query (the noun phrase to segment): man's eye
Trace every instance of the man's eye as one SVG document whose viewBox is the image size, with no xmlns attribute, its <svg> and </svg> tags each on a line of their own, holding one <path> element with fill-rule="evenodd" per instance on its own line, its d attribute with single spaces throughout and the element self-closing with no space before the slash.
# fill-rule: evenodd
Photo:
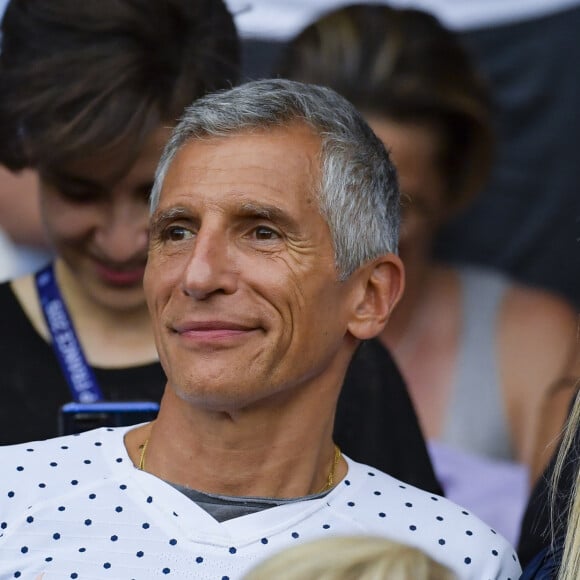
<svg viewBox="0 0 580 580">
<path fill-rule="evenodd" d="M 268 227 L 264 226 L 258 226 L 254 231 L 255 238 L 258 240 L 269 240 L 276 239 L 280 237 L 278 233 L 272 229 Z"/>
<path fill-rule="evenodd" d="M 180 241 L 191 238 L 194 234 L 186 228 L 179 226 L 173 226 L 165 229 L 165 239 L 172 241 Z"/>
</svg>

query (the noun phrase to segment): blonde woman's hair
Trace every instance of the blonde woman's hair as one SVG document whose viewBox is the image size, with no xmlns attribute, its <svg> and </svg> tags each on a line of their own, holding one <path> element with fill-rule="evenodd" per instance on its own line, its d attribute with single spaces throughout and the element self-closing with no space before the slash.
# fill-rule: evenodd
<svg viewBox="0 0 580 580">
<path fill-rule="evenodd" d="M 570 495 L 569 512 L 562 561 L 558 575 L 558 580 L 577 580 L 580 576 L 580 466 L 578 454 L 575 449 L 580 428 L 580 391 L 576 396 L 572 410 L 568 418 L 556 462 L 551 484 L 552 526 L 555 530 L 558 514 L 553 513 L 557 498 L 558 490 L 558 483 L 565 465 L 570 461 L 576 462 L 576 474 Z"/>
<path fill-rule="evenodd" d="M 244 580 L 425 580 L 456 580 L 456 576 L 447 568 L 440 564 L 418 549 L 382 538 L 369 536 L 338 536 L 313 541 L 284 550 L 260 564 L 244 577 Z"/>
</svg>

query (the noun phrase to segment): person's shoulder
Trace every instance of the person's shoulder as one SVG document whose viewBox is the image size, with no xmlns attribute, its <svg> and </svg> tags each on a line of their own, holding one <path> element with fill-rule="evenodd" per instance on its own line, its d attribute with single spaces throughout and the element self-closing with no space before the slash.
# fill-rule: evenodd
<svg viewBox="0 0 580 580">
<path fill-rule="evenodd" d="M 2 300 L 12 302 L 18 311 L 22 313 L 39 334 L 43 335 L 39 330 L 44 324 L 44 320 L 36 288 L 34 272 L 18 277 L 6 283 L 6 288 L 0 296 Z"/>
<path fill-rule="evenodd" d="M 483 291 L 488 287 L 502 288 L 503 294 L 502 305 L 504 312 L 512 316 L 520 316 L 523 322 L 533 319 L 549 321 L 556 324 L 563 321 L 567 324 L 577 319 L 577 313 L 572 304 L 564 297 L 548 289 L 518 281 L 507 273 L 496 269 L 472 265 L 458 265 L 453 270 L 463 278 L 469 280 Z"/>
<path fill-rule="evenodd" d="M 509 287 L 502 305 L 500 324 L 500 342 L 504 347 L 504 351 L 510 353 L 509 361 L 514 362 L 509 366 L 523 369 L 523 373 L 531 373 L 531 380 L 540 376 L 546 387 L 561 376 L 570 366 L 574 366 L 577 353 L 578 314 L 572 305 L 562 298 L 546 290 L 514 284 Z"/>
<path fill-rule="evenodd" d="M 468 510 L 444 497 L 424 490 L 395 478 L 372 467 L 348 459 L 349 465 L 349 470 L 344 482 L 356 489 L 356 494 L 363 498 L 382 498 L 404 513 L 412 514 L 417 519 L 432 521 L 433 525 L 444 522 L 450 522 L 459 529 L 463 529 L 468 523 L 473 523 L 472 528 L 478 528 L 484 531 L 490 538 L 498 535 L 495 531 L 480 520 Z"/>
<path fill-rule="evenodd" d="M 508 292 L 513 284 L 512 279 L 505 273 L 497 269 L 471 264 L 456 264 L 451 266 L 447 265 L 439 265 L 437 269 L 440 277 L 448 282 L 456 280 L 458 276 L 462 285 L 468 285 L 472 288 L 477 289 L 477 292 L 485 296 L 491 293 L 501 296 Z"/>
<path fill-rule="evenodd" d="M 505 306 L 506 314 L 513 318 L 515 322 L 525 325 L 532 323 L 541 324 L 552 327 L 561 327 L 575 333 L 578 322 L 578 314 L 572 305 L 562 297 L 545 289 L 524 285 L 517 283 L 511 283 L 505 297 Z"/>
<path fill-rule="evenodd" d="M 73 450 L 77 451 L 91 446 L 100 447 L 106 444 L 117 443 L 119 438 L 123 438 L 129 427 L 103 427 L 75 434 L 60 436 L 52 438 L 9 445 L 0 446 L 0 456 L 4 459 L 12 457 L 30 457 L 32 461 L 37 460 L 54 450 L 59 449 L 64 451 L 69 450 Z"/>
<path fill-rule="evenodd" d="M 9 305 L 13 307 L 16 306 L 20 306 L 15 292 L 14 287 L 15 280 L 4 280 L 0 282 L 0 303 L 6 306 Z"/>
<path fill-rule="evenodd" d="M 339 500 L 344 513 L 351 509 L 352 516 L 365 531 L 373 534 L 386 535 L 424 550 L 436 559 L 454 569 L 460 578 L 487 578 L 516 580 L 521 570 L 515 551 L 506 539 L 468 510 L 443 497 L 425 491 L 400 481 L 376 469 L 349 460 L 349 471 L 342 483 L 345 488 Z"/>
<path fill-rule="evenodd" d="M 122 440 L 125 429 L 102 428 L 77 435 L 72 435 L 14 445 L 0 446 L 0 465 L 2 465 L 2 475 L 0 479 L 0 513 L 11 506 L 28 505 L 60 495 L 102 477 L 108 471 L 110 462 L 115 460 L 110 453 L 121 449 Z M 118 460 L 125 461 L 127 457 L 120 456 Z"/>
<path fill-rule="evenodd" d="M 529 369 L 529 363 L 534 361 L 548 367 L 548 372 L 560 372 L 576 350 L 576 341 L 579 318 L 577 311 L 571 303 L 563 297 L 549 290 L 520 282 L 499 271 L 482 267 L 466 266 L 456 270 L 469 279 L 485 295 L 485 288 L 493 286 L 501 290 L 501 300 L 498 321 L 498 338 L 501 351 L 509 353 L 510 367 Z"/>
<path fill-rule="evenodd" d="M 45 334 L 42 330 L 44 324 L 42 311 L 38 299 L 34 283 L 34 277 L 31 273 L 27 275 L 0 283 L 0 307 L 2 314 L 3 328 L 10 329 L 10 340 L 3 345 L 2 352 L 13 357 L 15 348 L 23 349 L 28 343 L 32 349 L 37 349 L 39 338 L 44 342 Z"/>
</svg>

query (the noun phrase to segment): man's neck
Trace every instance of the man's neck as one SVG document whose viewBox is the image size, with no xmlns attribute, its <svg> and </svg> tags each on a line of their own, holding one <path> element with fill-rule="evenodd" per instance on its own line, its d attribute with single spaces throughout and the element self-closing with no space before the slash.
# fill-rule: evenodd
<svg viewBox="0 0 580 580">
<path fill-rule="evenodd" d="M 335 465 L 335 449 L 332 439 L 334 413 L 321 409 L 334 409 L 333 405 L 308 405 L 296 412 L 296 405 L 280 405 L 275 410 L 266 406 L 229 413 L 208 412 L 185 405 L 168 387 L 156 422 L 129 432 L 124 440 L 134 464 L 138 466 L 142 459 L 144 469 L 162 479 L 204 492 L 233 496 L 288 498 L 304 496 L 321 491 L 326 485 L 329 473 L 334 469 L 334 482 L 340 481 L 347 471 L 343 458 Z M 146 446 L 144 457 L 142 453 L 145 442 Z"/>
</svg>

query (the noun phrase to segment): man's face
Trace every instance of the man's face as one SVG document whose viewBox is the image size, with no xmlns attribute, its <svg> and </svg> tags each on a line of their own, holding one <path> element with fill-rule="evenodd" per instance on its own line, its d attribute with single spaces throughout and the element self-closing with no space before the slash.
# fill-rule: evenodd
<svg viewBox="0 0 580 580">
<path fill-rule="evenodd" d="M 194 404 L 218 411 L 233 410 L 289 392 L 302 386 L 337 376 L 339 381 L 353 344 L 346 339 L 351 285 L 338 282 L 330 231 L 319 211 L 315 194 L 320 178 L 320 139 L 302 125 L 191 142 L 180 150 L 168 171 L 157 208 L 152 218 L 150 251 L 145 276 L 145 290 L 154 325 L 157 345 L 170 387 Z"/>
</svg>

